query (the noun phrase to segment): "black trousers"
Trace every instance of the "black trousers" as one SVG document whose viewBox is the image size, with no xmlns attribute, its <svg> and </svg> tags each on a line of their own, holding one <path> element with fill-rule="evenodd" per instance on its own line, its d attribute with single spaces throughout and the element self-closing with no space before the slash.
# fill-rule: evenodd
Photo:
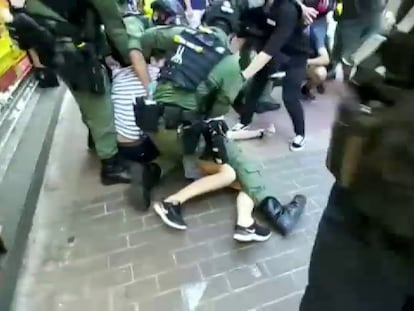
<svg viewBox="0 0 414 311">
<path fill-rule="evenodd" d="M 306 73 L 307 55 L 295 55 L 290 57 L 289 61 L 285 64 L 281 66 L 277 66 L 272 62 L 268 64 L 252 78 L 252 80 L 246 88 L 244 95 L 245 95 L 245 103 L 241 113 L 241 123 L 247 125 L 251 123 L 256 109 L 257 100 L 262 94 L 270 75 L 277 70 L 282 70 L 286 72 L 286 76 L 283 80 L 282 87 L 282 98 L 293 124 L 295 134 L 305 136 L 305 128 L 304 113 L 302 105 L 300 101 L 301 95 L 301 86 L 306 77 Z"/>
<path fill-rule="evenodd" d="M 373 225 L 367 226 L 370 220 L 358 212 L 352 201 L 352 195 L 346 190 L 334 184 L 327 207 L 322 217 L 313 250 L 309 271 L 309 282 L 299 311 L 403 311 L 414 310 L 414 259 L 406 254 L 407 249 L 414 246 L 414 242 L 405 240 L 405 247 L 391 245 L 386 233 L 381 230 L 371 230 Z"/>
</svg>

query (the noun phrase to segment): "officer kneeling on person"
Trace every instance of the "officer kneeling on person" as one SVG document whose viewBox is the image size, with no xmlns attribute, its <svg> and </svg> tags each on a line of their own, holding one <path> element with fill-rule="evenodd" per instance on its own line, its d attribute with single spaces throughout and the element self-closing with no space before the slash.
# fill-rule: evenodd
<svg viewBox="0 0 414 311">
<path fill-rule="evenodd" d="M 205 137 L 207 151 L 220 165 L 217 173 L 200 179 L 162 201 L 154 203 L 154 209 L 166 224 L 177 229 L 187 229 L 181 214 L 181 205 L 193 197 L 228 186 L 232 183 L 248 162 L 243 161 L 243 153 L 233 144 L 226 142 L 226 125 L 220 118 L 226 113 L 243 86 L 239 63 L 239 55 L 230 53 L 228 46 L 228 37 L 237 26 L 237 19 L 231 14 L 223 12 L 214 18 L 207 18 L 209 27 L 202 27 L 197 30 L 183 27 L 157 27 L 146 31 L 140 38 L 143 57 L 148 59 L 154 50 L 164 50 L 167 55 L 171 55 L 161 73 L 155 94 L 146 100 L 139 99 L 136 106 L 138 126 L 147 131 L 160 150 L 161 156 L 153 163 L 144 166 L 142 180 L 142 184 L 145 210 L 149 207 L 151 199 L 151 190 L 168 170 L 180 163 L 184 155 L 194 154 L 201 134 Z M 250 195 L 241 194 L 244 203 L 237 204 L 244 210 L 237 215 L 246 215 L 237 230 L 240 234 L 249 228 L 255 235 L 244 236 L 239 240 L 263 240 L 271 233 L 252 221 L 251 214 L 255 203 L 265 202 L 264 206 L 274 208 L 269 210 L 268 217 L 282 225 L 281 232 L 288 233 L 297 221 L 304 207 L 304 197 L 298 196 L 287 206 L 283 206 L 266 191 L 257 191 L 257 184 L 263 185 L 259 189 L 267 189 L 260 178 L 260 172 L 250 171 L 246 174 L 240 174 L 243 189 Z"/>
</svg>

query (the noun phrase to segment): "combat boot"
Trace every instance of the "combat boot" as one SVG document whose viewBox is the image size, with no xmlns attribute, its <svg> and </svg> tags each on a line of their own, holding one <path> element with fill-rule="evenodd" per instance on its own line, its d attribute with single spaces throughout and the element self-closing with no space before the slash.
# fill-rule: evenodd
<svg viewBox="0 0 414 311">
<path fill-rule="evenodd" d="M 148 163 L 143 165 L 142 176 L 142 191 L 143 205 L 144 203 L 143 209 L 147 211 L 150 206 L 151 202 L 151 196 L 153 188 L 157 185 L 158 185 L 161 179 L 161 169 L 159 165 L 155 163 Z"/>
<path fill-rule="evenodd" d="M 118 154 L 117 154 L 112 157 L 108 159 L 101 160 L 102 164 L 101 173 L 101 181 L 103 185 L 111 185 L 121 183 L 129 184 L 131 181 L 131 176 L 129 167 L 124 163 L 121 159 Z"/>
<path fill-rule="evenodd" d="M 306 203 L 306 198 L 302 195 L 296 195 L 291 202 L 286 205 L 282 205 L 276 198 L 272 197 L 267 197 L 259 204 L 259 208 L 268 220 L 274 227 L 279 233 L 285 236 L 291 232 L 294 228 L 298 222 L 300 218 L 303 213 Z"/>
<path fill-rule="evenodd" d="M 291 202 L 286 205 L 282 206 L 282 212 L 278 218 L 277 223 L 278 231 L 284 236 L 290 233 L 294 228 L 299 221 L 302 214 L 305 208 L 306 202 L 306 197 L 302 195 L 295 195 Z"/>
</svg>

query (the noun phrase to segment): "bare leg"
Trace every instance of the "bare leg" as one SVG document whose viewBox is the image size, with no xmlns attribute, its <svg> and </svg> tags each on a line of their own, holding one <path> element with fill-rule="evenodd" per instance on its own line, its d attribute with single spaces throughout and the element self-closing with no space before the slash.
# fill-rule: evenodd
<svg viewBox="0 0 414 311">
<path fill-rule="evenodd" d="M 234 239 L 240 242 L 252 242 L 254 241 L 261 242 L 265 241 L 269 239 L 271 235 L 271 231 L 267 228 L 263 227 L 255 222 L 252 214 L 254 207 L 254 202 L 246 193 L 241 191 L 237 198 L 237 223 L 235 232 L 233 236 Z"/>
<path fill-rule="evenodd" d="M 237 225 L 244 227 L 250 227 L 254 222 L 254 218 L 253 220 L 252 214 L 254 207 L 254 203 L 252 199 L 244 192 L 240 191 L 237 197 Z"/>
<path fill-rule="evenodd" d="M 182 204 L 190 199 L 200 195 L 220 189 L 228 186 L 232 184 L 236 179 L 236 174 L 233 168 L 229 164 L 221 165 L 219 171 L 215 174 L 204 177 L 195 181 L 187 186 L 176 193 L 166 198 L 163 202 L 177 203 Z"/>
</svg>

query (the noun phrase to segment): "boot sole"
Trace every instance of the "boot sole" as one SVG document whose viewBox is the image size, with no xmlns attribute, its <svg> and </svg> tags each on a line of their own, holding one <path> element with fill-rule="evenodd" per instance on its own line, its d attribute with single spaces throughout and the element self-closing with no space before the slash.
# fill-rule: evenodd
<svg viewBox="0 0 414 311">
<path fill-rule="evenodd" d="M 235 233 L 233 236 L 234 239 L 239 242 L 263 242 L 269 240 L 271 236 L 271 234 L 270 234 L 267 236 L 261 236 L 253 234 L 245 235 Z"/>
</svg>

